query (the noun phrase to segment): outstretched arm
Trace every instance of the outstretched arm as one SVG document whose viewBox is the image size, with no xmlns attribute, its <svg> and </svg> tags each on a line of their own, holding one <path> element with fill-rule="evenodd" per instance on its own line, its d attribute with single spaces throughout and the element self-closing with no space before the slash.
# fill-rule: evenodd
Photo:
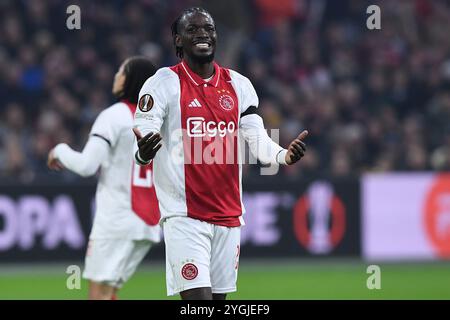
<svg viewBox="0 0 450 320">
<path fill-rule="evenodd" d="M 288 149 L 285 149 L 272 140 L 268 135 L 264 127 L 263 121 L 261 117 L 255 113 L 241 115 L 240 128 L 245 140 L 248 142 L 250 150 L 254 156 L 258 158 L 262 163 L 269 164 L 284 164 L 291 165 L 302 158 L 306 150 L 306 145 L 302 140 L 307 136 L 308 132 L 305 130 L 289 145 Z"/>
<path fill-rule="evenodd" d="M 109 150 L 108 142 L 96 136 L 91 136 L 89 139 L 82 152 L 78 152 L 74 150 L 65 143 L 59 144 L 49 152 L 47 163 L 50 169 L 59 170 L 65 168 L 84 177 L 92 176 L 96 173 L 102 163 L 107 159 Z"/>
</svg>

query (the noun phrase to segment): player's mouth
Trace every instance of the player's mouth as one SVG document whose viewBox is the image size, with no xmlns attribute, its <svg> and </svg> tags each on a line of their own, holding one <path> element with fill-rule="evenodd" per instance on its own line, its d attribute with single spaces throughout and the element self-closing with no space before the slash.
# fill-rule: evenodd
<svg viewBox="0 0 450 320">
<path fill-rule="evenodd" d="M 202 49 L 206 49 L 211 47 L 211 43 L 207 42 L 196 42 L 195 44 L 194 42 L 194 47 Z"/>
</svg>

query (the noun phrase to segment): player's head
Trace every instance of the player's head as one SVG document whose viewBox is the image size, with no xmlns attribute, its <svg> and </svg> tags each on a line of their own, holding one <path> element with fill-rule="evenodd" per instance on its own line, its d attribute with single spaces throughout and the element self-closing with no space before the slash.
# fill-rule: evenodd
<svg viewBox="0 0 450 320">
<path fill-rule="evenodd" d="M 187 56 L 193 60 L 200 63 L 208 63 L 213 61 L 215 52 L 217 37 L 215 23 L 209 12 L 202 8 L 194 7 L 186 10 L 174 21 L 171 28 L 174 43 L 176 51 L 176 55 L 180 58 Z"/>
<path fill-rule="evenodd" d="M 156 68 L 148 58 L 137 56 L 125 60 L 120 67 L 115 76 L 113 86 L 112 92 L 116 98 L 128 100 L 132 103 L 137 103 L 139 92 L 146 80 L 156 72 Z"/>
</svg>

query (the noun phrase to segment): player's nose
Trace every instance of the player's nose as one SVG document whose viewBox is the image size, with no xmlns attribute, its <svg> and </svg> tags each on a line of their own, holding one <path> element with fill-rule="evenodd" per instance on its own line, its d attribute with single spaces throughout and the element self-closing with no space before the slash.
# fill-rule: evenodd
<svg viewBox="0 0 450 320">
<path fill-rule="evenodd" d="M 201 40 L 209 39 L 209 34 L 205 28 L 199 27 L 201 28 L 198 28 L 196 33 L 195 36 L 196 39 Z"/>
</svg>

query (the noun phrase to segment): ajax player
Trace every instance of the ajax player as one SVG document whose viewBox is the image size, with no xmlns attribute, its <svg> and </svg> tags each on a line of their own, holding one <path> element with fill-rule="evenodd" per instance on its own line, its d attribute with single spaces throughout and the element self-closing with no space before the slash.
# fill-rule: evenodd
<svg viewBox="0 0 450 320">
<path fill-rule="evenodd" d="M 252 152 L 262 163 L 291 165 L 303 158 L 306 148 L 303 140 L 309 132 L 304 131 L 285 149 L 270 139 L 265 130 L 262 119 L 258 114 L 258 97 L 249 79 L 235 71 L 219 66 L 214 60 L 217 36 L 214 20 L 208 12 L 201 8 L 192 8 L 183 12 L 172 25 L 172 34 L 177 56 L 181 59 L 180 63 L 172 67 L 159 69 L 154 76 L 147 80 L 140 91 L 133 129 L 138 140 L 135 161 L 142 165 L 152 162 L 154 166 L 155 186 L 161 212 L 166 250 L 166 279 L 168 295 L 180 294 L 182 299 L 225 299 L 227 293 L 236 291 L 236 286 L 240 248 L 240 228 L 244 223 L 243 217 L 244 209 L 242 201 L 240 147 L 239 134 L 247 141 Z"/>
<path fill-rule="evenodd" d="M 112 92 L 119 101 L 100 113 L 92 127 L 88 140 L 82 152 L 75 151 L 65 144 L 58 144 L 48 155 L 48 166 L 53 170 L 68 169 L 84 177 L 94 175 L 101 167 L 96 194 L 96 211 L 85 259 L 85 268 L 82 276 L 89 280 L 89 299 L 115 299 L 117 291 L 132 275 L 153 244 L 160 242 L 160 228 L 158 224 L 160 218 L 158 204 L 152 181 L 151 166 L 137 166 L 131 155 L 135 138 L 132 131 L 133 121 L 139 91 L 145 80 L 154 74 L 156 70 L 152 63 L 144 57 L 133 57 L 126 60 L 115 75 Z"/>
</svg>

